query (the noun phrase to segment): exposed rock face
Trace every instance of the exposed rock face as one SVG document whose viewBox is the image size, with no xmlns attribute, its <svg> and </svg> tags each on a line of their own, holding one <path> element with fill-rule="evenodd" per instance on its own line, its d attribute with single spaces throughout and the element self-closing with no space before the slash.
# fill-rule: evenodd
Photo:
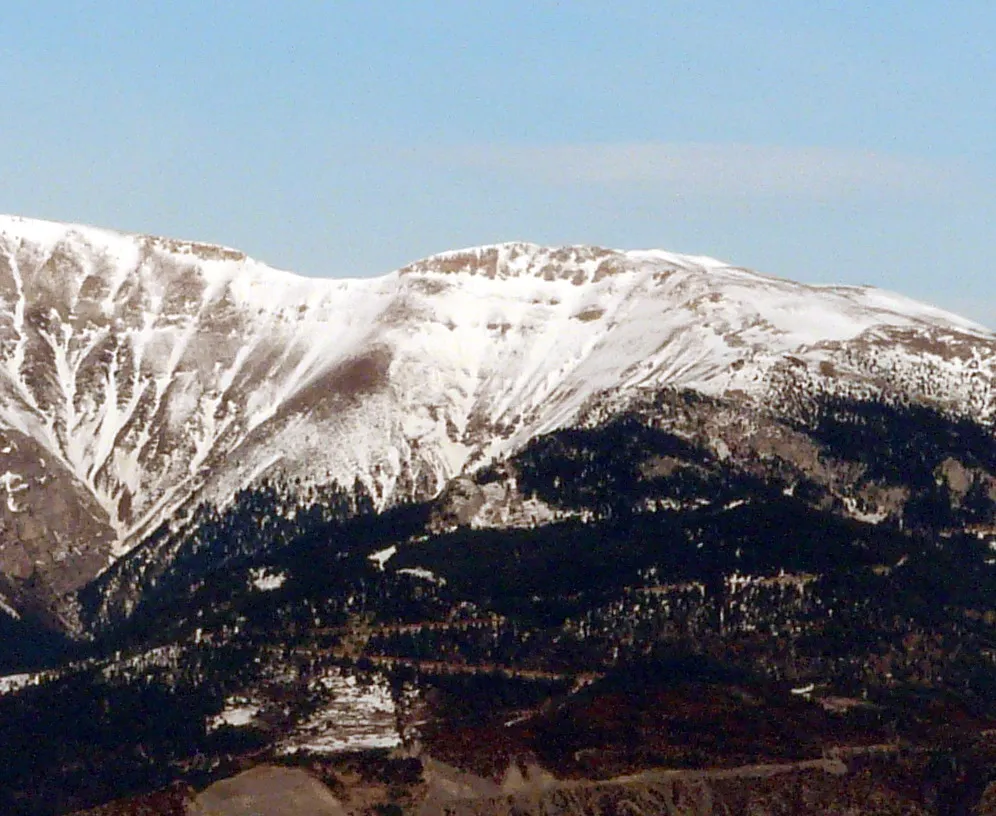
<svg viewBox="0 0 996 816">
<path fill-rule="evenodd" d="M 200 501 L 223 504 L 240 488 L 271 478 L 302 485 L 361 481 L 380 507 L 405 499 L 433 497 L 452 479 L 520 449 L 537 435 L 623 410 L 642 394 L 668 386 L 790 412 L 815 392 L 928 404 L 987 424 L 995 414 L 996 337 L 980 327 L 947 313 L 869 288 L 807 286 L 766 277 L 707 258 L 583 247 L 548 249 L 526 244 L 509 244 L 442 254 L 372 280 L 307 280 L 265 266 L 227 248 L 7 217 L 0 224 L 0 489 L 0 571 L 23 580 L 37 573 L 56 595 L 81 587 L 165 521 L 173 523 Z M 827 481 L 844 478 L 809 444 L 785 430 L 766 438 L 762 428 L 753 451 L 805 462 L 806 470 Z M 492 500 L 469 489 L 453 492 L 452 521 L 504 517 Z M 901 503 L 902 497 L 867 484 L 870 500 L 885 508 Z M 957 493 L 969 478 L 952 467 L 942 475 Z"/>
<path fill-rule="evenodd" d="M 712 816 L 717 813 L 774 814 L 839 814 L 843 816 L 916 816 L 931 813 L 913 796 L 905 795 L 890 784 L 886 773 L 850 772 L 842 762 L 817 762 L 737 768 L 718 771 L 676 771 L 648 772 L 621 779 L 602 782 L 580 780 L 558 781 L 547 779 L 523 780 L 514 792 L 491 794 L 464 789 L 454 790 L 448 795 L 442 786 L 433 787 L 420 812 L 425 816 L 445 813 L 460 816 L 504 816 L 508 814 L 594 816 L 617 813 L 664 814 L 671 816 Z"/>
<path fill-rule="evenodd" d="M 439 498 L 438 507 L 434 521 L 436 526 L 440 528 L 467 525 L 478 513 L 484 505 L 486 500 L 484 491 L 468 477 L 459 477 L 449 483 Z"/>
<path fill-rule="evenodd" d="M 0 480 L 0 571 L 23 582 L 38 572 L 57 595 L 76 588 L 107 565 L 116 541 L 115 533 L 99 503 L 90 490 L 43 445 L 15 429 L 0 430 L 0 452 L 5 470 Z"/>
</svg>

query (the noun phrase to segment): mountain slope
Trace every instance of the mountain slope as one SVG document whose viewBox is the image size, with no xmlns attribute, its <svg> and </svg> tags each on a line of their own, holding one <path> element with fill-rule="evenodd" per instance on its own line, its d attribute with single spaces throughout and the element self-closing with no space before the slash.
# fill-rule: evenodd
<svg viewBox="0 0 996 816">
<path fill-rule="evenodd" d="M 664 386 L 775 403 L 804 386 L 847 394 L 891 394 L 989 422 L 993 414 L 993 335 L 966 320 L 900 297 L 865 288 L 806 286 L 763 276 L 716 261 L 658 252 L 620 252 L 588 247 L 548 249 L 526 244 L 506 244 L 437 255 L 375 280 L 308 280 L 267 267 L 231 249 L 6 216 L 0 220 L 0 423 L 3 545 L 0 570 L 23 579 L 38 570 L 56 594 L 81 586 L 159 525 L 199 501 L 223 504 L 240 488 L 266 477 L 311 484 L 363 482 L 378 506 L 436 494 L 453 476 L 519 449 L 539 434 L 570 425 L 583 412 L 620 410 L 639 393 Z"/>
<path fill-rule="evenodd" d="M 992 739 L 996 715 L 996 443 L 993 423 L 994 335 L 953 315 L 867 288 L 803 286 L 707 260 L 663 253 L 508 244 L 440 254 L 373 281 L 308 281 L 254 262 L 229 249 L 8 218 L 0 222 L 0 574 L 0 638 L 9 675 L 0 682 L 0 802 L 5 813 L 61 813 L 133 794 L 163 800 L 263 761 L 306 764 L 364 811 L 420 802 L 477 812 L 482 801 L 436 800 L 434 773 L 447 785 L 473 773 L 558 796 L 584 778 L 633 780 L 657 767 L 691 769 L 705 808 L 704 768 L 723 769 L 823 768 L 836 774 L 819 801 L 849 806 L 875 782 L 875 812 L 968 812 L 996 771 Z M 743 805 L 769 782 L 753 779 L 714 795 Z M 641 787 L 632 801 L 671 807 L 678 793 Z M 813 799 L 813 789 L 792 781 L 776 798 Z M 393 745 L 426 752 L 420 761 L 386 756 Z"/>
</svg>

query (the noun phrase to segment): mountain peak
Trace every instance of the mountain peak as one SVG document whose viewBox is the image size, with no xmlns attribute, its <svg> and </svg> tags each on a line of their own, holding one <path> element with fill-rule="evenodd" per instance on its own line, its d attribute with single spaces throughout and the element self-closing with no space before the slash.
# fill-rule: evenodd
<svg viewBox="0 0 996 816">
<path fill-rule="evenodd" d="M 87 247 L 94 251 L 107 253 L 120 244 L 134 245 L 182 256 L 190 256 L 203 260 L 245 260 L 247 256 L 239 250 L 222 245 L 188 240 L 183 240 L 148 234 L 132 233 L 84 224 L 27 217 L 0 213 L 0 236 L 30 242 L 37 246 L 50 248 L 63 243 L 79 247 Z"/>
<path fill-rule="evenodd" d="M 401 276 L 416 273 L 453 274 L 471 275 L 500 280 L 533 277 L 548 280 L 567 280 L 579 284 L 610 274 L 616 268 L 613 262 L 622 257 L 623 253 L 595 246 L 578 246 L 546 247 L 526 242 L 508 242 L 443 252 L 415 262 L 399 270 Z"/>
<path fill-rule="evenodd" d="M 624 251 L 588 246 L 546 247 L 525 243 L 504 243 L 437 254 L 378 279 L 307 279 L 266 266 L 224 247 L 7 216 L 0 219 L 0 451 L 10 449 L 0 467 L 0 521 L 22 545 L 0 556 L 0 568 L 30 572 L 52 532 L 65 529 L 65 513 L 81 518 L 72 539 L 105 542 L 102 564 L 120 555 L 158 525 L 199 501 L 223 502 L 241 488 L 268 476 L 352 485 L 358 477 L 379 505 L 436 493 L 454 476 L 519 449 L 538 435 L 569 426 L 592 404 L 664 387 L 772 399 L 788 378 L 806 377 L 823 388 L 903 391 L 911 400 L 930 399 L 979 416 L 992 415 L 992 335 L 969 321 L 876 289 L 815 287 L 767 277 L 714 260 L 653 250 Z M 75 543 L 66 541 L 49 565 L 75 581 L 93 567 L 66 560 Z M 59 485 L 59 499 L 45 492 Z"/>
<path fill-rule="evenodd" d="M 578 286 L 587 283 L 596 283 L 606 278 L 626 272 L 638 272 L 641 266 L 651 265 L 658 271 L 665 267 L 705 273 L 715 269 L 729 268 L 729 264 L 707 256 L 682 255 L 658 249 L 625 251 L 593 245 L 546 246 L 527 242 L 505 242 L 438 253 L 410 264 L 400 270 L 401 275 L 420 273 L 441 274 L 462 274 L 492 279 L 533 278 L 549 281 L 567 281 Z"/>
</svg>

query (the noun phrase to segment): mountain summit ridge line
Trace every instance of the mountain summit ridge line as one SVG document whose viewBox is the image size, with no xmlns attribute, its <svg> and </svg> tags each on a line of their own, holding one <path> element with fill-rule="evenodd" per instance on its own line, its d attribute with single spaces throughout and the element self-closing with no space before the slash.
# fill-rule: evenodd
<svg viewBox="0 0 996 816">
<path fill-rule="evenodd" d="M 506 243 L 440 253 L 378 278 L 316 279 L 274 269 L 231 248 L 2 215 L 0 222 L 0 472 L 0 522 L 9 533 L 0 556 L 0 570 L 23 579 L 40 569 L 60 592 L 80 586 L 194 501 L 223 503 L 241 488 L 265 478 L 364 484 L 379 504 L 435 495 L 455 476 L 519 449 L 535 436 L 569 425 L 590 405 L 665 386 L 767 401 L 783 389 L 786 378 L 807 377 L 832 390 L 889 389 L 983 418 L 992 416 L 993 335 L 975 322 L 869 287 L 807 285 L 765 276 L 709 258 L 652 250 L 632 251 Z"/>
</svg>

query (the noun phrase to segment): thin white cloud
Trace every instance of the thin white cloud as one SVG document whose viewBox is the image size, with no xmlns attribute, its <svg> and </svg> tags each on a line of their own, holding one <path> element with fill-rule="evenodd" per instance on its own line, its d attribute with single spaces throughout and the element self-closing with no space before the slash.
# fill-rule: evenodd
<svg viewBox="0 0 996 816">
<path fill-rule="evenodd" d="M 957 190 L 962 183 L 963 171 L 957 164 L 876 152 L 816 147 L 784 147 L 735 144 L 621 143 L 617 144 L 567 144 L 539 146 L 477 145 L 448 150 L 441 160 L 455 166 L 521 174 L 558 184 L 651 185 L 669 194 L 702 197 L 754 196 L 797 197 L 821 200 L 858 195 L 921 196 Z"/>
</svg>

